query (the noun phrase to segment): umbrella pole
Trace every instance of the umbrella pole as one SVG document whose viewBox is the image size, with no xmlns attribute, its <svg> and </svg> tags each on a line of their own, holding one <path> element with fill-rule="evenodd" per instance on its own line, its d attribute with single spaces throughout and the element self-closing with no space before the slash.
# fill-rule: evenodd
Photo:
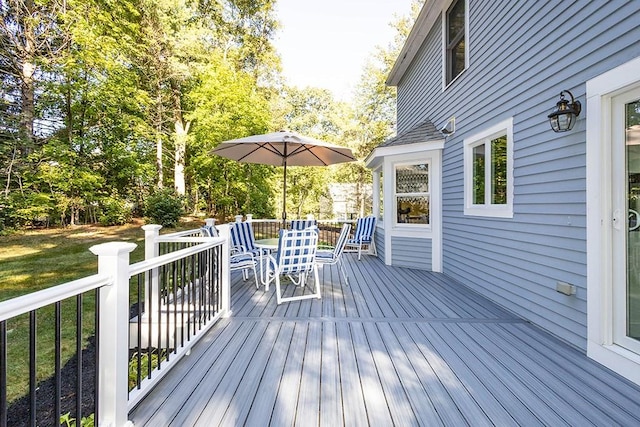
<svg viewBox="0 0 640 427">
<path fill-rule="evenodd" d="M 283 175 L 283 196 L 282 219 L 282 229 L 286 229 L 286 201 L 287 179 L 287 145 L 285 141 L 283 164 L 284 168 Z"/>
</svg>

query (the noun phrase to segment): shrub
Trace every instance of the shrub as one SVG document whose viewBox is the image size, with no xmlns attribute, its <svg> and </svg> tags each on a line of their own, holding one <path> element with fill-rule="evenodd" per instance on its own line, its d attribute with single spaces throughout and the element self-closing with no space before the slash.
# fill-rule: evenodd
<svg viewBox="0 0 640 427">
<path fill-rule="evenodd" d="M 184 210 L 183 205 L 182 198 L 170 190 L 165 189 L 157 192 L 146 199 L 145 214 L 151 222 L 167 227 L 175 227 Z"/>
<path fill-rule="evenodd" d="M 98 218 L 99 223 L 104 226 L 115 225 L 123 225 L 130 221 L 131 215 L 131 208 L 128 204 L 130 203 L 113 196 L 102 198 L 99 203 L 100 207 L 100 212 Z"/>
</svg>

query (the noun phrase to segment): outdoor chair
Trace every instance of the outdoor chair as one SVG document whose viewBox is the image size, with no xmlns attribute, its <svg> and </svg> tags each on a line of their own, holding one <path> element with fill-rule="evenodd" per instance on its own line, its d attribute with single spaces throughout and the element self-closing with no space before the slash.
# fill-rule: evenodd
<svg viewBox="0 0 640 427">
<path fill-rule="evenodd" d="M 357 249 L 358 253 L 358 260 L 362 259 L 361 258 L 362 247 L 366 247 L 372 251 L 373 255 L 377 255 L 374 236 L 376 225 L 376 216 L 369 216 L 357 219 L 355 232 L 353 237 L 347 241 L 346 248 L 353 250 Z"/>
<path fill-rule="evenodd" d="M 313 298 L 321 298 L 320 286 L 316 256 L 318 237 L 317 231 L 313 229 L 303 230 L 281 230 L 279 240 L 278 248 L 275 254 L 268 256 L 267 275 L 267 281 L 275 281 L 277 304 L 284 302 Z M 315 293 L 288 297 L 282 297 L 281 277 L 286 276 L 292 281 L 294 285 L 304 287 L 306 282 L 307 276 L 312 271 L 314 275 Z"/>
<path fill-rule="evenodd" d="M 290 229 L 293 230 L 303 230 L 310 227 L 317 226 L 317 220 L 313 219 L 304 220 L 300 219 L 296 220 L 292 220 L 291 222 Z"/>
<path fill-rule="evenodd" d="M 266 253 L 267 251 L 256 246 L 253 229 L 250 222 L 233 222 L 229 223 L 230 237 L 230 243 L 231 247 L 239 252 L 246 252 L 251 253 L 254 257 Z"/>
<path fill-rule="evenodd" d="M 345 281 L 345 284 L 348 285 L 348 279 L 342 258 L 342 255 L 348 239 L 351 229 L 351 224 L 344 224 L 335 246 L 331 249 L 327 250 L 322 247 L 319 248 L 316 254 L 316 262 L 321 265 L 332 265 L 337 264 L 341 271 Z"/>
<path fill-rule="evenodd" d="M 229 268 L 231 272 L 236 271 L 242 271 L 243 275 L 243 280 L 247 281 L 249 271 L 253 269 L 254 281 L 255 279 L 256 288 L 259 288 L 258 280 L 256 270 L 256 265 L 257 263 L 255 257 L 250 253 L 244 252 L 234 253 L 233 250 L 230 256 Z"/>
<path fill-rule="evenodd" d="M 218 231 L 215 226 L 206 226 L 206 225 L 200 228 L 203 237 L 219 237 L 219 235 Z"/>
</svg>

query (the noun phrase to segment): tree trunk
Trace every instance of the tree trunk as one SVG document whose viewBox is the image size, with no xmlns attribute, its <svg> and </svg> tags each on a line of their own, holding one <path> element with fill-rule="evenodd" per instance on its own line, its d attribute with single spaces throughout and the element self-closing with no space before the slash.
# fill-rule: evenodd
<svg viewBox="0 0 640 427">
<path fill-rule="evenodd" d="M 34 75 L 36 70 L 36 66 L 34 61 L 36 53 L 36 30 L 29 21 L 28 17 L 32 16 L 35 12 L 35 5 L 33 0 L 27 0 L 24 4 L 24 12 L 26 16 L 22 17 L 24 35 L 24 46 L 22 46 L 22 52 L 20 76 L 21 82 L 21 101 L 20 124 L 20 134 L 22 141 L 22 151 L 24 156 L 30 154 L 34 148 L 34 138 L 35 98 L 35 84 Z"/>
<path fill-rule="evenodd" d="M 175 154 L 174 177 L 175 188 L 178 195 L 186 195 L 186 189 L 184 172 L 185 166 L 186 141 L 190 123 L 183 124 L 181 121 L 175 121 L 175 128 L 176 133 L 175 138 Z"/>
<path fill-rule="evenodd" d="M 162 156 L 163 148 L 162 137 L 159 131 L 157 136 L 156 151 L 156 166 L 158 175 L 157 188 L 161 190 L 163 187 L 163 161 Z"/>
<path fill-rule="evenodd" d="M 185 178 L 184 173 L 187 136 L 190 126 L 189 122 L 184 122 L 181 103 L 181 93 L 179 85 L 174 79 L 171 83 L 173 99 L 175 136 L 175 152 L 174 175 L 174 181 L 175 189 L 178 195 L 185 195 L 186 191 Z"/>
</svg>

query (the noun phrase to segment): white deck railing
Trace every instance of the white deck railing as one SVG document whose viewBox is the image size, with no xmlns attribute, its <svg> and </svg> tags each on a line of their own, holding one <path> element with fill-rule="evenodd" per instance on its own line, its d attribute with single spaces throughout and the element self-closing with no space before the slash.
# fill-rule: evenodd
<svg viewBox="0 0 640 427">
<path fill-rule="evenodd" d="M 130 254 L 136 247 L 134 243 L 112 242 L 94 246 L 89 249 L 98 256 L 98 274 L 16 298 L 0 303 L 0 322 L 25 314 L 98 288 L 96 340 L 98 344 L 97 359 L 98 363 L 97 412 L 96 425 L 126 426 L 129 410 L 144 397 L 155 383 L 161 379 L 219 318 L 230 314 L 230 291 L 228 233 L 219 238 L 199 237 L 199 229 L 159 236 L 160 225 L 143 226 L 145 233 L 145 260 L 130 266 Z M 155 349 L 164 348 L 167 356 L 160 366 L 145 374 L 144 379 L 129 393 L 129 351 L 131 347 Z M 130 283 L 137 279 L 139 283 L 144 283 L 143 301 L 138 297 L 140 301 L 136 323 L 137 334 L 132 334 L 130 314 Z M 160 256 L 160 245 L 169 241 L 186 247 Z M 173 289 L 161 289 L 168 282 Z M 173 275 L 165 275 L 166 271 L 174 271 Z M 179 310 L 189 310 L 189 316 Z M 148 332 L 145 342 L 143 330 Z M 6 400 L 1 406 L 6 411 Z M 4 330 L 3 341 L 7 338 Z M 163 274 L 169 278 L 163 280 Z"/>
</svg>

